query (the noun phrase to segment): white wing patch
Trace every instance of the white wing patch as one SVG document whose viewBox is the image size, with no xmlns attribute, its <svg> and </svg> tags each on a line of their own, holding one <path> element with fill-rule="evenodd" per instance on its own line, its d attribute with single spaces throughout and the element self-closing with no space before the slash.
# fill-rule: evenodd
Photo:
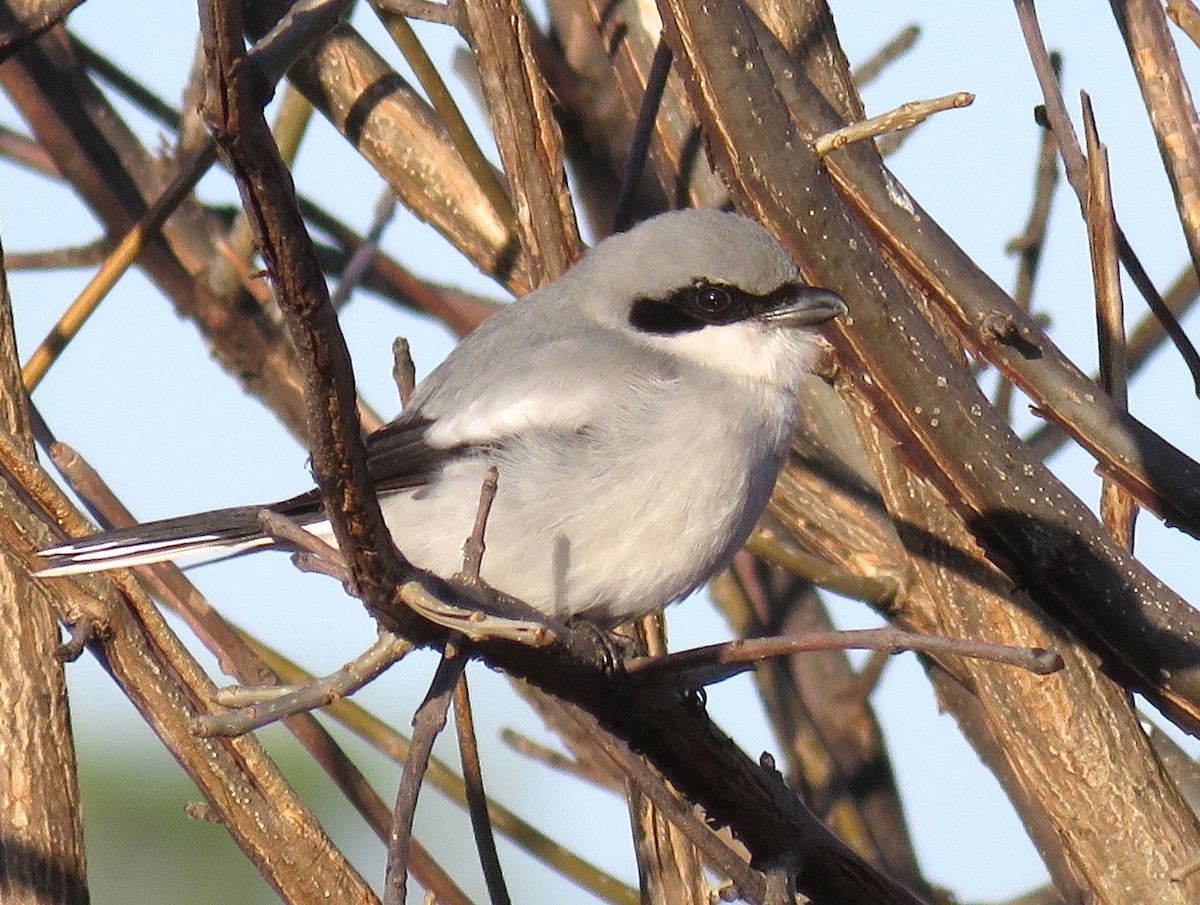
<svg viewBox="0 0 1200 905">
<path fill-rule="evenodd" d="M 573 431 L 586 425 L 602 403 L 604 394 L 593 390 L 581 396 L 578 386 L 562 388 L 560 393 L 542 392 L 530 394 L 501 405 L 489 405 L 481 401 L 473 402 L 457 414 L 438 417 L 427 429 L 425 439 L 431 445 L 440 448 L 452 448 L 459 445 L 488 443 L 532 430 Z"/>
</svg>

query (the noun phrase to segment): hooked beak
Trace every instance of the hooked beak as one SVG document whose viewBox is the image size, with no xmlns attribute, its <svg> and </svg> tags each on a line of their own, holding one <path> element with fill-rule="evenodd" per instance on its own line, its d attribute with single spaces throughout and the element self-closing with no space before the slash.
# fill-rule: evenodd
<svg viewBox="0 0 1200 905">
<path fill-rule="evenodd" d="M 836 317 L 846 314 L 848 310 L 846 303 L 838 294 L 830 290 L 808 286 L 797 286 L 788 295 L 788 300 L 778 308 L 763 314 L 764 319 L 783 323 L 793 327 L 803 327 L 820 325 Z"/>
</svg>

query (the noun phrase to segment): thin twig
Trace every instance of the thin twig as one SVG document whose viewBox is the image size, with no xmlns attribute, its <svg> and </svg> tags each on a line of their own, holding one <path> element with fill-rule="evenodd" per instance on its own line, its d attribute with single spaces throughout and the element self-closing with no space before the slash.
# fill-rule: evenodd
<svg viewBox="0 0 1200 905">
<path fill-rule="evenodd" d="M 907 102 L 892 110 L 843 127 L 814 139 L 814 151 L 820 157 L 853 143 L 888 133 L 909 130 L 920 124 L 932 114 L 949 109 L 965 107 L 974 102 L 974 95 L 968 92 L 958 92 L 933 99 Z"/>
<path fill-rule="evenodd" d="M 27 270 L 45 270 L 90 267 L 101 264 L 112 252 L 112 243 L 106 237 L 95 240 L 84 245 L 61 247 L 44 251 L 22 252 L 7 252 L 4 257 L 4 266 L 8 272 Z"/>
<path fill-rule="evenodd" d="M 406 408 L 415 389 L 416 382 L 415 375 L 415 365 L 412 358 L 410 345 L 407 338 L 398 336 L 393 341 L 392 349 L 393 353 L 393 379 L 397 388 L 402 408 Z"/>
<path fill-rule="evenodd" d="M 473 641 L 504 637 L 534 647 L 545 647 L 564 634 L 564 628 L 553 619 L 523 601 L 497 591 L 484 583 L 479 574 L 485 549 L 484 534 L 498 485 L 498 468 L 490 465 L 483 479 L 475 521 L 470 535 L 463 544 L 463 568 L 451 578 L 450 583 L 460 594 L 456 599 L 448 599 L 419 580 L 406 581 L 399 590 L 400 599 L 421 616 Z M 478 602 L 478 608 L 463 606 Z"/>
<path fill-rule="evenodd" d="M 180 112 L 145 86 L 129 75 L 128 71 L 114 63 L 94 48 L 68 31 L 68 36 L 74 49 L 80 56 L 84 63 L 97 77 L 119 93 L 141 110 L 167 128 L 174 130 L 179 128 L 181 119 Z"/>
<path fill-rule="evenodd" d="M 664 38 L 660 35 L 651 64 L 631 139 L 626 171 L 623 176 L 614 210 L 611 233 L 625 232 L 632 225 L 633 203 L 643 175 L 655 124 L 671 68 L 672 52 Z"/>
<path fill-rule="evenodd" d="M 376 6 L 377 14 L 416 76 L 478 186 L 487 198 L 499 218 L 513 231 L 518 220 L 507 187 L 480 148 L 455 101 L 405 16 L 392 11 L 380 4 Z"/>
<path fill-rule="evenodd" d="M 479 501 L 475 520 L 471 534 L 463 546 L 463 566 L 460 576 L 473 581 L 479 581 L 482 561 L 486 548 L 484 538 L 487 522 L 498 487 L 498 468 L 494 464 L 487 469 L 481 488 Z"/>
<path fill-rule="evenodd" d="M 43 146 L 33 139 L 5 125 L 0 125 L 0 155 L 28 169 L 52 179 L 62 179 L 62 174 L 56 162 Z"/>
<path fill-rule="evenodd" d="M 1124 310 L 1115 237 L 1115 221 L 1106 147 L 1100 141 L 1090 98 L 1083 92 L 1082 102 L 1089 171 L 1089 187 L 1086 214 L 1094 286 L 1101 381 L 1103 387 L 1121 408 L 1128 409 L 1127 358 L 1124 323 Z M 1128 550 L 1133 548 L 1137 504 L 1129 493 L 1106 477 L 1102 482 L 1100 508 L 1102 519 L 1115 540 Z"/>
<path fill-rule="evenodd" d="M 719 681 L 751 668 L 757 661 L 771 657 L 828 649 L 866 649 L 898 652 L 909 650 L 931 654 L 948 654 L 986 660 L 1009 665 L 1041 675 L 1049 674 L 1063 667 L 1059 654 L 1039 648 L 1023 648 L 981 641 L 937 637 L 887 628 L 815 633 L 797 637 L 777 637 L 740 640 L 705 646 L 658 657 L 639 658 L 626 663 L 626 673 L 641 680 L 688 685 L 704 685 Z"/>
<path fill-rule="evenodd" d="M 1086 207 L 1087 189 L 1087 165 L 1055 76 L 1050 56 L 1046 48 L 1032 0 L 1014 0 L 1020 24 L 1044 99 L 1047 117 L 1063 160 L 1068 181 L 1074 190 L 1082 209 Z M 1192 377 L 1195 393 L 1200 396 L 1200 356 L 1171 311 L 1165 304 L 1137 255 L 1133 250 L 1118 223 L 1115 227 L 1119 256 L 1131 279 L 1162 324 L 1185 363 Z"/>
<path fill-rule="evenodd" d="M 409 852 L 416 806 L 424 774 L 428 765 L 434 741 L 445 726 L 447 712 L 457 680 L 465 668 L 466 657 L 448 642 L 426 696 L 413 718 L 414 730 L 405 762 L 393 814 L 393 822 L 388 842 L 388 852 L 382 905 L 402 905 L 406 900 Z"/>
<path fill-rule="evenodd" d="M 500 740 L 517 753 L 537 763 L 570 776 L 583 779 L 601 787 L 611 790 L 617 789 L 611 776 L 591 769 L 588 764 L 549 746 L 540 743 L 510 727 L 500 729 Z"/>
<path fill-rule="evenodd" d="M 1128 371 L 1131 376 L 1137 374 L 1168 338 L 1161 322 L 1153 312 L 1146 312 L 1130 333 L 1127 342 Z M 1163 295 L 1164 304 L 1179 318 L 1189 311 L 1200 297 L 1200 279 L 1189 261 Z M 1070 437 L 1060 425 L 1051 421 L 1042 423 L 1025 438 L 1025 442 L 1038 457 L 1046 458 L 1056 452 Z M 1099 374 L 1094 374 L 1092 379 L 1099 383 Z"/>
<path fill-rule="evenodd" d="M 885 68 L 910 50 L 921 36 L 921 27 L 916 24 L 910 24 L 898 32 L 895 36 L 868 58 L 853 68 L 851 75 L 855 83 L 860 89 L 878 77 Z"/>
<path fill-rule="evenodd" d="M 1123 38 L 1158 147 L 1160 158 L 1172 191 L 1176 212 L 1193 265 L 1200 270 L 1200 120 L 1161 0 L 1110 0 L 1110 6 Z"/>
<path fill-rule="evenodd" d="M 1028 311 L 1031 307 L 1032 288 L 1044 246 L 1052 199 L 1059 180 L 1058 159 L 1053 132 L 1048 128 L 1039 128 L 1040 140 L 1034 182 L 1033 198 L 1028 218 L 1020 235 L 1013 238 L 1006 247 L 1006 251 L 1019 256 L 1017 280 L 1013 296 L 1018 305 Z M 1062 58 L 1059 53 L 1051 53 L 1051 62 L 1056 78 L 1061 78 Z"/>
<path fill-rule="evenodd" d="M 1200 11 L 1191 0 L 1167 0 L 1167 14 L 1173 22 L 1187 34 L 1194 44 L 1200 47 Z"/>
<path fill-rule="evenodd" d="M 342 560 L 337 547 L 305 529 L 301 524 L 271 509 L 262 509 L 258 514 L 257 520 L 259 526 L 268 537 L 284 542 L 300 551 L 310 553 L 318 557 L 338 561 Z"/>
<path fill-rule="evenodd" d="M 383 232 L 394 217 L 397 206 L 397 196 L 390 187 L 385 186 L 376 203 L 372 222 L 365 235 L 363 243 L 354 251 L 331 298 L 334 307 L 340 309 L 349 299 L 352 292 L 361 282 L 379 251 L 379 247 Z"/>
<path fill-rule="evenodd" d="M 373 259 L 366 277 L 366 284 L 385 299 L 438 319 L 457 336 L 465 336 L 494 314 L 499 306 L 498 302 L 452 288 L 425 281 L 381 249 Z M 309 223 L 327 233 L 343 247 L 336 250 L 327 246 L 317 245 L 317 255 L 323 269 L 331 274 L 346 269 L 347 259 L 362 242 L 362 237 L 308 200 L 300 198 L 300 209 Z"/>
<path fill-rule="evenodd" d="M 190 192 L 216 159 L 216 145 L 210 141 L 182 164 L 169 185 L 124 237 L 84 289 L 71 304 L 55 326 L 33 353 L 22 369 L 22 377 L 27 391 L 31 392 L 40 382 L 58 356 L 83 325 L 117 281 L 133 264 L 147 243 L 157 235 L 159 228 Z"/>
<path fill-rule="evenodd" d="M 1049 128 L 1041 128 L 1034 183 L 1033 198 L 1029 215 L 1022 233 L 1009 242 L 1006 250 L 1018 256 L 1017 271 L 1013 299 L 1018 306 L 1027 311 L 1031 309 L 1034 285 L 1045 243 L 1052 200 L 1059 181 L 1058 155 L 1053 134 Z M 1008 418 L 1011 414 L 1014 385 L 1008 378 L 1001 375 L 994 402 L 995 406 Z M 1056 78 L 1061 78 L 1062 59 L 1059 53 L 1051 53 L 1051 62 Z"/>
<path fill-rule="evenodd" d="M 459 337 L 469 332 L 498 309 L 498 303 L 455 289 L 435 285 L 417 277 L 392 257 L 381 250 L 375 257 L 367 279 L 374 290 L 389 300 L 398 302 L 438 319 Z M 306 220 L 327 234 L 351 254 L 365 239 L 310 199 L 299 197 L 298 202 Z M 346 265 L 344 261 L 331 265 L 328 252 L 322 259 L 323 267 L 330 272 L 343 271 Z M 318 245 L 318 256 L 322 256 Z"/>
<path fill-rule="evenodd" d="M 82 4 L 83 0 L 60 0 L 45 4 L 44 8 L 34 15 L 30 16 L 0 35 L 0 64 L 23 47 L 64 20 L 70 12 Z"/>
<path fill-rule="evenodd" d="M 379 10 L 414 19 L 458 27 L 459 21 L 458 0 L 444 3 L 433 0 L 371 0 L 372 6 Z"/>
<path fill-rule="evenodd" d="M 336 547 L 306 529 L 300 524 L 280 513 L 264 508 L 258 514 L 257 521 L 264 534 L 292 548 L 292 564 L 302 572 L 316 573 L 330 577 L 347 586 L 350 581 L 350 574 L 344 557 Z"/>
<path fill-rule="evenodd" d="M 466 675 L 464 671 L 459 677 L 454 689 L 454 704 L 456 728 L 458 737 L 463 776 L 471 822 L 482 869 L 492 905 L 512 905 L 502 871 L 489 812 L 489 803 L 484 787 L 477 740 L 474 725 Z"/>
<path fill-rule="evenodd" d="M 1128 408 L 1127 373 L 1124 337 L 1124 307 L 1121 291 L 1116 253 L 1107 148 L 1100 142 L 1090 99 L 1085 92 L 1082 97 L 1085 133 L 1088 148 L 1089 182 L 1087 217 L 1095 289 L 1101 385 L 1123 408 Z"/>
<path fill-rule="evenodd" d="M 866 663 L 850 682 L 837 689 L 837 697 L 839 701 L 848 701 L 860 704 L 866 701 L 876 688 L 882 676 L 883 671 L 891 660 L 892 650 L 874 650 L 870 655 Z"/>
<path fill-rule="evenodd" d="M 300 687 L 271 687 L 255 690 L 267 694 L 266 698 L 224 713 L 198 714 L 194 723 L 195 734 L 205 737 L 219 736 L 224 737 L 237 736 L 292 715 L 321 708 L 356 691 L 377 677 L 387 668 L 408 654 L 413 648 L 412 643 L 382 629 L 377 639 L 365 652 L 348 662 L 335 672 Z"/>
<path fill-rule="evenodd" d="M 778 566 L 821 587 L 847 597 L 869 603 L 884 610 L 894 601 L 901 588 L 899 582 L 888 576 L 875 577 L 854 574 L 804 550 L 792 540 L 770 527 L 758 525 L 745 544 L 746 549 L 773 565 Z"/>
</svg>

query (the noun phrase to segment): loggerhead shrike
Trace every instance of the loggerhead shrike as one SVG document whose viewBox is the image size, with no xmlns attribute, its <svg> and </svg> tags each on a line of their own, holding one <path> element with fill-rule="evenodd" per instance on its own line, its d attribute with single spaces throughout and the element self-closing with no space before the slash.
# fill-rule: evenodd
<svg viewBox="0 0 1200 905">
<path fill-rule="evenodd" d="M 499 311 L 463 340 L 419 386 L 406 410 L 367 440 L 371 468 L 385 519 L 398 549 L 415 565 L 447 578 L 462 568 L 461 546 L 471 533 L 486 469 L 498 467 L 498 488 L 488 521 L 481 576 L 488 584 L 558 619 L 580 616 L 605 625 L 630 620 L 678 600 L 713 576 L 745 541 L 768 501 L 795 427 L 797 386 L 818 352 L 813 328 L 847 311 L 837 294 L 804 285 L 789 255 L 763 227 L 739 215 L 709 209 L 665 213 L 597 244 L 565 275 Z M 44 575 L 65 575 L 188 557 L 219 558 L 275 544 L 257 525 L 263 507 L 285 514 L 327 540 L 332 534 L 315 490 L 281 503 L 219 510 L 103 533 L 44 551 Z"/>
</svg>

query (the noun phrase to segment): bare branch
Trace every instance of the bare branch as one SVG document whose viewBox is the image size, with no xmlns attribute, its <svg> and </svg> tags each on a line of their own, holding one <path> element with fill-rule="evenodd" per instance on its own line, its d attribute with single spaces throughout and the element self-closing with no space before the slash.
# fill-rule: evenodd
<svg viewBox="0 0 1200 905">
<path fill-rule="evenodd" d="M 639 108 L 628 155 L 626 168 L 614 208 L 611 233 L 623 232 L 635 223 L 633 205 L 643 176 L 658 113 L 660 108 L 671 66 L 672 55 L 669 45 L 660 37 L 652 60 L 642 103 Z"/>
<path fill-rule="evenodd" d="M 237 710 L 224 713 L 207 713 L 198 715 L 194 726 L 196 734 L 204 737 L 241 735 L 289 716 L 322 708 L 340 698 L 348 696 L 377 677 L 387 668 L 407 655 L 413 648 L 411 642 L 382 630 L 378 639 L 362 654 L 347 663 L 336 672 L 301 687 L 268 686 L 264 689 L 235 689 L 218 691 L 216 699 L 219 703 L 237 706 Z M 246 702 L 247 696 L 257 698 Z"/>
<path fill-rule="evenodd" d="M 1181 28 L 1195 44 L 1200 45 L 1200 11 L 1191 0 L 1167 0 L 1167 14 L 1175 24 Z"/>
<path fill-rule="evenodd" d="M 480 571 L 485 550 L 485 537 L 486 524 L 498 489 L 499 469 L 493 464 L 487 470 L 481 487 L 479 503 L 472 531 L 463 546 L 463 566 L 459 576 L 470 581 L 480 582 Z"/>
<path fill-rule="evenodd" d="M 411 356 L 410 347 L 407 339 L 403 337 L 398 337 L 393 340 L 393 378 L 397 388 L 402 408 L 408 405 L 415 387 L 415 366 Z"/>
<path fill-rule="evenodd" d="M 1033 198 L 1028 219 L 1022 233 L 1010 241 L 1006 250 L 1019 256 L 1016 283 L 1013 293 L 1013 302 L 1026 311 L 1031 310 L 1034 285 L 1045 244 L 1051 204 L 1059 180 L 1058 155 L 1053 135 L 1048 128 L 1042 128 L 1035 172 Z M 1001 374 L 994 404 L 1006 417 L 1011 417 L 1013 383 Z M 1051 62 L 1056 78 L 1061 72 L 1062 61 L 1059 55 L 1051 54 Z"/>
<path fill-rule="evenodd" d="M 1164 166 L 1175 196 L 1176 207 L 1194 266 L 1200 271 L 1200 123 L 1169 28 L 1161 0 L 1112 0 L 1111 5 L 1125 42 L 1155 134 Z"/>
<path fill-rule="evenodd" d="M 890 111 L 818 136 L 813 143 L 814 152 L 821 157 L 855 142 L 877 137 L 890 132 L 911 130 L 936 112 L 969 106 L 974 100 L 974 95 L 965 91 L 929 100 L 908 102 Z"/>
<path fill-rule="evenodd" d="M 467 799 L 476 845 L 492 905 L 508 905 L 511 901 L 503 875 L 488 809 L 488 801 L 484 786 L 468 686 L 465 671 L 459 675 L 454 691 L 455 720 Z"/>
<path fill-rule="evenodd" d="M 1090 100 L 1086 94 L 1082 95 L 1089 178 L 1088 202 L 1086 211 L 1095 295 L 1101 381 L 1106 392 L 1123 408 L 1128 409 L 1127 369 L 1123 300 L 1119 278 L 1115 215 L 1113 210 L 1107 150 L 1100 140 Z M 1100 512 L 1106 527 L 1118 543 L 1132 552 L 1137 503 L 1120 487 L 1105 479 L 1102 486 Z"/>
<path fill-rule="evenodd" d="M 457 0 L 445 3 L 434 0 L 372 0 L 372 5 L 382 12 L 392 13 L 410 18 L 458 27 L 459 12 Z"/>
<path fill-rule="evenodd" d="M 520 246 L 529 253 L 537 284 L 559 277 L 579 256 L 580 246 L 572 202 L 567 189 L 562 136 L 552 113 L 548 89 L 535 61 L 530 34 L 532 27 L 522 4 L 514 0 L 462 0 L 465 34 L 473 49 L 491 120 L 492 129 L 512 193 Z"/>
<path fill-rule="evenodd" d="M 390 188 L 385 188 L 377 201 L 373 219 L 362 244 L 355 249 L 331 298 L 331 302 L 335 308 L 339 308 L 348 301 L 352 292 L 361 282 L 379 251 L 379 244 L 383 233 L 396 211 L 396 197 Z"/>
<path fill-rule="evenodd" d="M 853 80 L 860 88 L 875 80 L 884 70 L 889 65 L 911 50 L 922 34 L 918 24 L 911 24 L 903 29 L 872 55 L 858 64 L 852 71 Z"/>
<path fill-rule="evenodd" d="M 1033 0 L 1014 0 L 1017 13 L 1034 68 L 1043 92 L 1048 119 L 1062 156 L 1068 181 L 1074 190 L 1082 210 L 1087 204 L 1087 165 L 1060 91 L 1050 58 L 1044 43 Z M 1191 372 L 1196 392 L 1200 396 L 1200 355 L 1182 329 L 1172 313 L 1163 303 L 1161 297 L 1118 224 L 1115 229 L 1121 260 L 1134 283 L 1164 327 Z"/>
<path fill-rule="evenodd" d="M 477 143 L 455 101 L 404 15 L 390 9 L 385 5 L 376 5 L 376 11 L 419 80 L 463 160 L 500 218 L 511 228 L 515 227 L 516 217 L 508 188 L 497 174 Z"/>
<path fill-rule="evenodd" d="M 209 143 L 181 165 L 173 181 L 117 245 L 100 269 L 63 315 L 52 331 L 32 354 L 22 369 L 23 381 L 28 392 L 38 385 L 57 357 L 79 330 L 123 274 L 129 269 L 165 221 L 188 195 L 216 158 L 216 146 Z"/>
<path fill-rule="evenodd" d="M 28 17 L 18 24 L 9 28 L 0 34 L 0 64 L 39 36 L 65 20 L 69 13 L 82 4 L 83 0 L 56 0 L 47 4 L 34 15 Z"/>
<path fill-rule="evenodd" d="M 445 726 L 447 712 L 458 680 L 466 664 L 466 658 L 448 644 L 424 700 L 413 719 L 414 732 L 406 758 L 394 809 L 392 828 L 389 836 L 387 862 L 382 905 L 401 905 L 405 902 L 412 828 L 418 796 L 436 737 Z"/>
<path fill-rule="evenodd" d="M 649 657 L 631 661 L 625 666 L 629 673 L 647 682 L 678 684 L 689 686 L 713 684 L 752 667 L 763 659 L 812 651 L 836 649 L 868 649 L 896 653 L 909 650 L 930 654 L 951 654 L 1002 663 L 1045 676 L 1063 668 L 1062 658 L 1058 654 L 1042 649 L 1021 648 L 981 641 L 924 636 L 891 628 L 882 628 L 731 641 L 692 649 L 660 657 Z"/>
</svg>

